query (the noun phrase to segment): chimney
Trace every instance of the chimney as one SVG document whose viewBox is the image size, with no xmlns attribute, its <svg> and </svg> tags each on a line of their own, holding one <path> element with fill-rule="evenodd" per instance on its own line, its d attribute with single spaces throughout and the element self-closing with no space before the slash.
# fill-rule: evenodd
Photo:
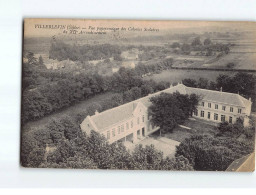
<svg viewBox="0 0 256 195">
<path fill-rule="evenodd" d="M 222 92 L 222 86 L 220 89 L 220 92 Z"/>
<path fill-rule="evenodd" d="M 170 87 L 171 89 L 173 86 L 171 82 Z"/>
<path fill-rule="evenodd" d="M 249 97 L 249 101 L 251 102 L 251 97 Z"/>
<path fill-rule="evenodd" d="M 96 109 L 95 114 L 96 115 L 100 114 L 99 113 Z"/>
</svg>

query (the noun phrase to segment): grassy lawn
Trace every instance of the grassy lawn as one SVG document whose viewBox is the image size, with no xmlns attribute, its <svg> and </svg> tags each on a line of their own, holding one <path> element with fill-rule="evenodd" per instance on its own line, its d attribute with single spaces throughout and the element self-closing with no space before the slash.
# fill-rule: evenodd
<svg viewBox="0 0 256 195">
<path fill-rule="evenodd" d="M 179 126 L 174 129 L 172 133 L 166 133 L 162 134 L 162 136 L 176 141 L 181 142 L 192 135 L 196 134 L 209 135 L 214 135 L 217 130 L 217 127 L 210 123 L 203 121 L 199 119 L 194 120 L 196 121 L 191 120 L 187 120 L 183 125 L 184 126 L 189 127 L 192 129 L 187 129 L 180 127 Z M 159 131 L 158 131 L 151 135 L 149 136 L 153 137 L 159 137 Z"/>
</svg>

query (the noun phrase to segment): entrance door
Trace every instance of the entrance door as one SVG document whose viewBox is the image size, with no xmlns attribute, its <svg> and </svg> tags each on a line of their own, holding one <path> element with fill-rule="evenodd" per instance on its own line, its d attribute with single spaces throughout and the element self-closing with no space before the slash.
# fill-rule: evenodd
<svg viewBox="0 0 256 195">
<path fill-rule="evenodd" d="M 142 131 L 142 136 L 145 136 L 145 128 L 143 126 Z"/>
</svg>

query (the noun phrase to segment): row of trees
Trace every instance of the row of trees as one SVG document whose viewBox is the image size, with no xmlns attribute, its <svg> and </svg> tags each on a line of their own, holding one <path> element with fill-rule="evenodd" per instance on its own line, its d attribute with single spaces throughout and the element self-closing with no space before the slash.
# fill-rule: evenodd
<svg viewBox="0 0 256 195">
<path fill-rule="evenodd" d="M 59 40 L 55 40 L 51 42 L 51 44 L 49 52 L 49 58 L 52 59 L 56 59 L 60 61 L 69 59 L 73 61 L 82 61 L 80 62 L 91 60 L 97 60 L 118 56 L 121 54 L 121 49 L 119 46 L 115 45 L 108 44 L 90 45 L 89 44 L 78 46 L 80 45 L 70 45 Z"/>
<path fill-rule="evenodd" d="M 92 131 L 90 135 L 84 134 L 68 116 L 59 120 L 52 120 L 45 128 L 22 134 L 21 162 L 23 166 L 28 167 L 66 168 L 82 168 L 93 169 L 97 168 L 102 169 L 116 169 L 161 170 L 193 170 L 193 169 L 188 160 L 182 156 L 177 156 L 176 158 L 172 159 L 168 157 L 163 157 L 163 153 L 155 149 L 153 145 L 144 147 L 139 144 L 131 154 L 122 143 L 117 143 L 109 144 L 104 136 Z"/>
<path fill-rule="evenodd" d="M 230 50 L 230 44 L 214 43 L 212 42 L 210 38 L 208 38 L 204 39 L 203 44 L 199 36 L 197 37 L 195 37 L 190 44 L 188 43 L 184 43 L 182 44 L 178 42 L 174 42 L 171 46 L 177 53 L 179 50 L 184 54 L 190 54 L 191 51 L 194 51 L 205 52 L 206 57 L 207 56 L 209 56 L 213 55 L 213 52 L 220 52 L 224 54 L 228 54 Z"/>
</svg>

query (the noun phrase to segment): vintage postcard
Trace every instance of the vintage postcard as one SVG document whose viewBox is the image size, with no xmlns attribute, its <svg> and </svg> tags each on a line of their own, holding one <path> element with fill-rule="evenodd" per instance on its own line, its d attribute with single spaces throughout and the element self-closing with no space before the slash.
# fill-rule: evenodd
<svg viewBox="0 0 256 195">
<path fill-rule="evenodd" d="M 111 169 L 134 170 L 208 171 L 254 171 L 255 159 L 256 77 L 256 23 L 250 22 L 167 21 L 103 20 L 61 19 L 24 19 L 22 82 L 21 145 L 21 163 L 22 167 L 46 168 Z"/>
</svg>

